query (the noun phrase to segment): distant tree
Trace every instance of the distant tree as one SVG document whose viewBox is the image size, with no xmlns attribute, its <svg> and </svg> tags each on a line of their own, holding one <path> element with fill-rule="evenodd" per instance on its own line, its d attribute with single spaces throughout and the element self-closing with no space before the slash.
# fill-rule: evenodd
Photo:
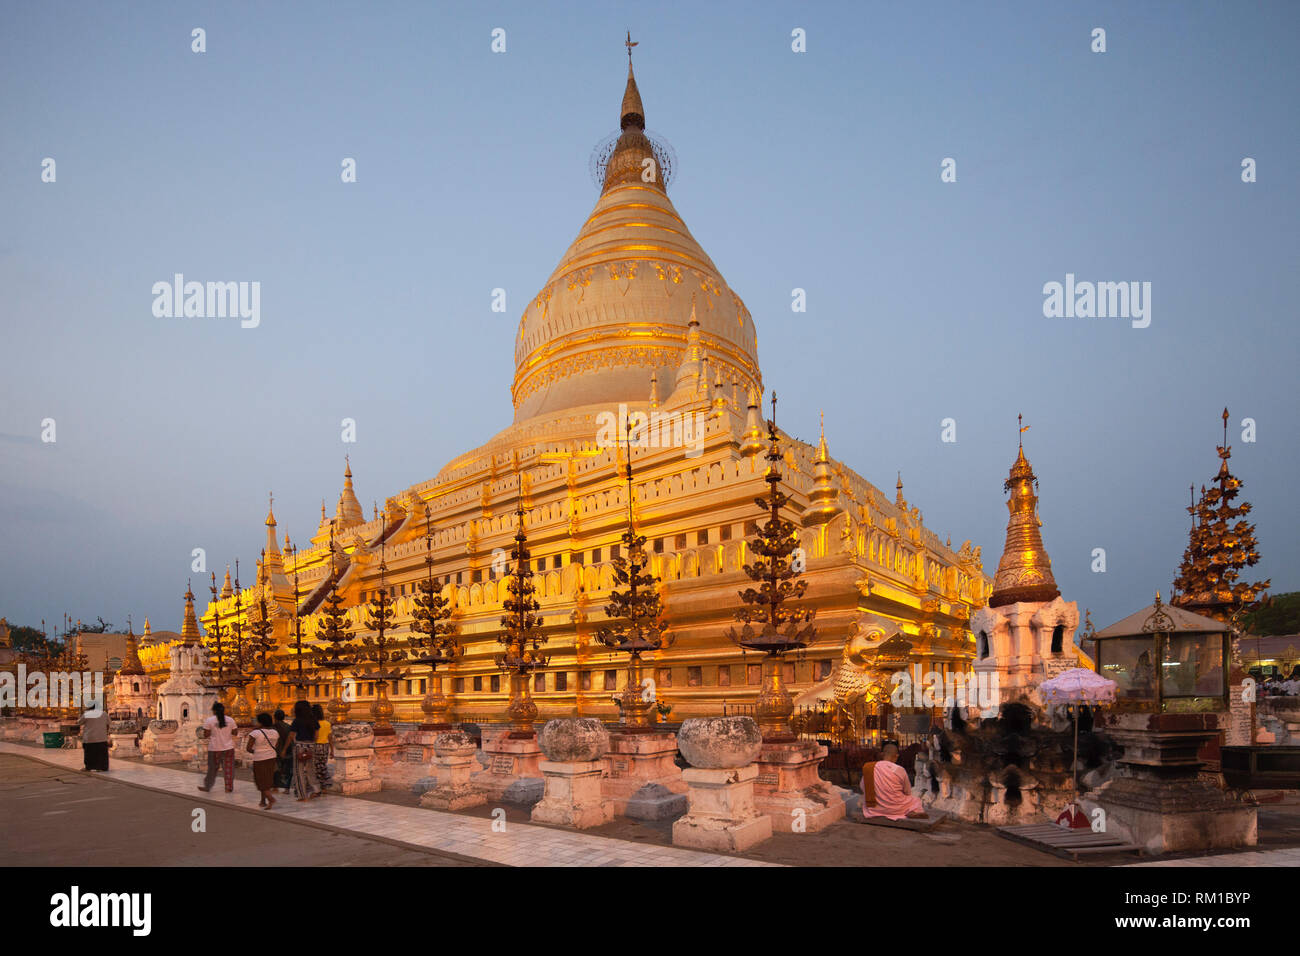
<svg viewBox="0 0 1300 956">
<path fill-rule="evenodd" d="M 1290 634 L 1300 633 L 1300 592 L 1286 592 L 1271 596 L 1263 605 L 1253 610 L 1244 617 L 1243 623 L 1246 630 L 1250 633 L 1262 636 Z"/>
<path fill-rule="evenodd" d="M 38 654 L 46 652 L 56 653 L 62 650 L 62 642 L 55 638 L 48 638 L 42 635 L 39 629 L 27 626 L 12 626 L 10 630 L 10 637 L 15 650 L 30 654 Z"/>
</svg>

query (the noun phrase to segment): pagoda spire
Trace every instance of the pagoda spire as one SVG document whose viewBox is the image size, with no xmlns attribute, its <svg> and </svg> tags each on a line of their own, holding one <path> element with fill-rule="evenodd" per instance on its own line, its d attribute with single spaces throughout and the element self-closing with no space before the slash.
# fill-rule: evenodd
<svg viewBox="0 0 1300 956">
<path fill-rule="evenodd" d="M 187 580 L 187 590 L 185 594 L 185 608 L 181 634 L 182 644 L 186 646 L 191 646 L 199 644 L 200 638 L 194 606 L 194 597 L 191 586 Z M 227 587 L 229 584 L 229 571 L 227 571 Z"/>
<path fill-rule="evenodd" d="M 1227 442 L 1228 410 L 1225 406 L 1222 414 L 1224 433 L 1223 444 L 1216 449 L 1222 462 L 1213 483 L 1216 487 L 1201 487 L 1201 497 L 1187 509 L 1194 520 L 1170 604 L 1228 624 L 1237 613 L 1255 607 L 1262 593 L 1270 586 L 1272 580 L 1250 583 L 1238 582 L 1241 568 L 1255 565 L 1259 559 L 1254 524 L 1242 519 L 1253 509 L 1250 502 L 1233 505 L 1243 483 L 1232 475 L 1228 465 L 1231 449 Z"/>
<path fill-rule="evenodd" d="M 122 665 L 118 672 L 119 675 L 144 675 L 144 669 L 138 653 L 138 640 L 128 625 L 128 630 L 124 660 Z M 146 618 L 146 631 L 149 626 Z"/>
<path fill-rule="evenodd" d="M 834 482 L 830 457 L 824 431 L 824 411 L 821 416 L 820 439 L 814 462 L 814 485 L 809 494 L 810 508 L 806 518 L 811 523 L 825 523 L 843 510 L 838 503 L 839 492 Z"/>
<path fill-rule="evenodd" d="M 637 46 L 638 42 L 631 41 L 629 30 L 625 44 L 628 54 L 628 77 L 620 113 L 620 128 L 625 130 L 631 125 L 643 130 L 645 126 L 644 109 L 634 75 L 632 61 L 632 47 Z"/>
<path fill-rule="evenodd" d="M 350 459 L 345 455 L 345 477 L 344 486 L 337 505 L 335 519 L 337 526 L 341 529 L 365 523 L 364 513 L 355 493 L 350 466 Z"/>
<path fill-rule="evenodd" d="M 631 48 L 638 44 L 630 39 L 630 33 L 627 42 L 629 59 L 627 80 L 620 110 L 620 133 L 609 154 L 606 162 L 602 193 L 616 185 L 632 183 L 649 185 L 663 192 L 666 170 L 660 168 L 660 156 L 656 154 L 655 147 L 645 132 L 645 111 L 635 78 L 631 60 Z M 649 160 L 655 172 L 654 178 L 646 179 L 642 175 L 647 168 L 645 160 Z"/>
<path fill-rule="evenodd" d="M 226 569 L 224 582 L 220 597 L 225 600 L 233 596 L 233 590 L 229 564 Z"/>
<path fill-rule="evenodd" d="M 1061 595 L 1051 570 L 1051 563 L 1043 544 L 1040 531 L 1041 523 L 1037 515 L 1036 477 L 1020 443 L 1016 457 L 1003 490 L 1011 492 L 1008 502 L 1009 516 L 1004 550 L 995 576 L 989 607 L 996 607 L 1023 602 L 1050 602 Z"/>
<path fill-rule="evenodd" d="M 746 457 L 752 457 L 765 450 L 766 446 L 764 442 L 759 412 L 759 393 L 756 387 L 750 386 L 748 398 L 745 429 L 739 450 L 740 454 Z"/>
</svg>

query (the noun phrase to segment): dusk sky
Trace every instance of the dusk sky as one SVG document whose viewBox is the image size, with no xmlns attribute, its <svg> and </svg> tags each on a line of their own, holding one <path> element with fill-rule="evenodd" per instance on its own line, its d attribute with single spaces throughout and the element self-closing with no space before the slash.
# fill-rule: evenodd
<svg viewBox="0 0 1300 956">
<path fill-rule="evenodd" d="M 1089 609 L 1098 629 L 1168 591 L 1188 539 L 1188 489 L 1215 476 L 1223 407 L 1230 408 L 1231 465 L 1252 505 L 1262 559 L 1250 580 L 1272 577 L 1274 593 L 1300 588 L 1300 517 L 1296 305 L 1300 298 L 1299 7 L 1297 3 L 611 3 L 570 4 L 8 3 L 0 32 L 0 308 L 4 363 L 0 387 L 0 613 L 15 625 L 59 624 L 61 614 L 179 631 L 187 577 L 204 605 L 207 575 L 190 571 L 195 547 L 219 577 L 237 556 L 251 582 L 271 490 L 281 531 L 304 543 L 338 498 L 347 453 L 366 513 L 509 425 L 515 327 L 598 199 L 587 165 L 593 145 L 618 129 L 629 28 L 648 127 L 674 146 L 679 164 L 668 193 L 692 232 L 754 316 L 765 387 L 778 391 L 780 424 L 811 441 L 822 409 L 830 451 L 892 497 L 896 473 L 933 531 L 981 546 L 990 576 L 1001 553 L 1007 514 L 1002 484 L 1016 453 L 1018 412 L 1040 488 L 1043 535 L 1063 597 Z M 238 319 L 155 317 L 152 286 L 179 273 L 198 281 L 259 281 L 260 325 L 242 329 Z M 1045 283 L 1150 282 L 1150 319 L 1044 317 Z M 340 441 L 340 419 L 357 420 L 357 443 Z M 356 159 L 357 183 L 340 182 L 343 158 Z M 492 289 L 506 289 L 507 312 L 491 311 Z M 806 289 L 807 312 L 791 311 L 792 289 Z M 206 53 L 191 52 L 193 28 L 206 30 Z M 956 442 L 940 441 L 943 419 L 956 419 Z M 1106 573 L 1092 572 L 1093 548 L 1106 549 Z M 941 162 L 956 160 L 956 182 L 941 182 Z M 1243 159 L 1254 159 L 1257 182 L 1242 182 Z M 791 51 L 794 29 L 806 30 L 806 52 Z M 1106 52 L 1092 52 L 1094 28 L 1105 29 Z M 506 52 L 492 52 L 493 29 L 505 30 Z M 44 159 L 55 160 L 55 182 L 41 181 Z"/>
</svg>

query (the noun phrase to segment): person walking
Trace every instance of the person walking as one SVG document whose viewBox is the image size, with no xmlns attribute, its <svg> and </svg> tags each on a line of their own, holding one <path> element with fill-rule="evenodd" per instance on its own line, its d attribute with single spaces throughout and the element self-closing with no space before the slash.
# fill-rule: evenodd
<svg viewBox="0 0 1300 956">
<path fill-rule="evenodd" d="M 208 743 L 208 766 L 203 785 L 197 788 L 204 792 L 210 791 L 215 781 L 219 767 L 224 779 L 226 793 L 233 792 L 235 745 L 237 730 L 234 720 L 226 716 L 224 704 L 218 701 L 212 704 L 212 715 L 204 720 L 202 727 Z"/>
<path fill-rule="evenodd" d="M 319 725 L 312 712 L 310 703 L 304 699 L 296 702 L 294 706 L 294 720 L 291 724 L 287 744 L 293 755 L 293 790 L 299 803 L 319 796 L 320 787 L 315 768 L 315 751 L 314 744 Z"/>
<path fill-rule="evenodd" d="M 323 795 L 330 779 L 329 777 L 328 760 L 334 756 L 331 732 L 332 726 L 320 704 L 313 704 L 312 713 L 318 724 L 318 729 L 314 745 L 315 751 L 315 765 L 319 784 Z"/>
<path fill-rule="evenodd" d="M 275 788 L 282 790 L 285 794 L 289 793 L 292 785 L 293 765 L 292 751 L 289 746 L 290 725 L 287 721 L 285 712 L 281 709 L 277 709 L 274 714 L 274 728 L 278 735 L 277 750 L 277 762 L 275 780 Z"/>
<path fill-rule="evenodd" d="M 273 795 L 275 784 L 274 780 L 278 758 L 277 744 L 280 736 L 274 728 L 271 715 L 262 711 L 255 717 L 259 726 L 249 734 L 247 748 L 253 758 L 253 773 L 255 784 L 261 795 L 259 806 L 268 810 L 272 808 L 276 801 Z"/>
<path fill-rule="evenodd" d="M 109 768 L 109 746 L 108 737 L 109 721 L 107 713 L 99 705 L 84 709 L 77 722 L 82 727 L 81 736 L 84 769 L 89 772 L 107 772 Z"/>
</svg>

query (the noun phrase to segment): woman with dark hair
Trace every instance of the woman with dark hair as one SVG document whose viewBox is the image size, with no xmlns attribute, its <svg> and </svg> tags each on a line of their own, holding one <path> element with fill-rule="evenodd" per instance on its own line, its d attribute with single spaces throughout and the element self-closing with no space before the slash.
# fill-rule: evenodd
<svg viewBox="0 0 1300 956">
<path fill-rule="evenodd" d="M 315 768 L 315 742 L 319 724 L 313 715 L 310 703 L 303 698 L 294 704 L 294 719 L 291 724 L 287 744 L 293 755 L 293 789 L 299 802 L 319 796 L 320 787 Z"/>
<path fill-rule="evenodd" d="M 312 714 L 319 724 L 315 744 L 315 764 L 318 780 L 323 795 L 329 782 L 328 760 L 333 756 L 333 751 L 331 735 L 331 722 L 327 719 L 322 706 L 318 703 L 312 706 Z"/>
<path fill-rule="evenodd" d="M 261 795 L 260 807 L 271 809 L 276 802 L 273 796 L 275 771 L 277 760 L 277 746 L 279 735 L 273 727 L 272 717 L 269 713 L 261 712 L 256 717 L 259 727 L 250 734 L 247 747 L 253 758 L 253 772 L 255 784 Z"/>
<path fill-rule="evenodd" d="M 237 730 L 234 720 L 225 716 L 225 706 L 219 701 L 212 704 L 212 715 L 203 721 L 203 735 L 208 741 L 208 764 L 204 784 L 197 788 L 205 792 L 210 791 L 215 781 L 219 766 L 224 778 L 226 793 L 233 792 L 235 745 Z"/>
<path fill-rule="evenodd" d="M 278 709 L 273 713 L 274 721 L 273 726 L 278 735 L 277 754 L 277 764 L 274 784 L 276 789 L 282 789 L 285 794 L 289 794 L 292 784 L 293 764 L 292 751 L 288 744 L 290 729 L 285 713 L 282 709 Z"/>
</svg>

